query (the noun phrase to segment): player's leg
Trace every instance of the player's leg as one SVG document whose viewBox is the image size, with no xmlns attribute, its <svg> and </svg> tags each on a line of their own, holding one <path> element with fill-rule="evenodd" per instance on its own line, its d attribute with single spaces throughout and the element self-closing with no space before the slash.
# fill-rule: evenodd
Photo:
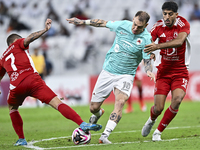
<svg viewBox="0 0 200 150">
<path fill-rule="evenodd" d="M 96 83 L 92 93 L 92 96 L 90 106 L 90 111 L 92 114 L 92 115 L 89 120 L 90 123 L 97 123 L 97 122 L 102 115 L 104 114 L 104 110 L 101 106 L 105 99 L 109 96 L 112 91 L 113 87 L 112 85 L 113 81 L 113 76 L 109 73 L 103 70 L 102 71 L 99 76 Z"/>
<path fill-rule="evenodd" d="M 156 89 L 154 95 L 154 105 L 151 107 L 150 112 L 150 116 L 145 124 L 142 129 L 142 136 L 146 137 L 150 132 L 157 118 L 161 113 L 163 111 L 167 95 L 169 93 L 170 89 L 170 84 L 167 83 L 171 81 L 171 79 L 157 79 L 156 83 L 155 88 Z"/>
<path fill-rule="evenodd" d="M 180 77 L 178 78 L 174 78 L 169 82 L 167 83 L 171 86 L 172 96 L 171 104 L 167 110 L 166 110 L 164 115 L 158 126 L 158 127 L 154 133 L 152 139 L 154 141 L 160 141 L 161 139 L 161 134 L 163 131 L 173 119 L 176 115 L 178 113 L 178 109 L 186 93 L 187 86 L 189 79 L 188 77 L 184 78 Z"/>
<path fill-rule="evenodd" d="M 35 81 L 31 83 L 34 83 L 30 85 L 31 87 L 31 89 L 30 96 L 34 97 L 38 99 L 42 102 L 48 104 L 57 110 L 66 118 L 71 120 L 79 125 L 84 131 L 91 130 L 97 131 L 101 129 L 103 127 L 100 125 L 92 124 L 84 122 L 78 114 L 70 107 L 62 102 L 56 95 L 46 84 L 41 78 L 39 75 L 31 78 L 30 80 L 31 80 Z"/>
<path fill-rule="evenodd" d="M 144 112 L 147 110 L 147 107 L 145 103 L 144 104 L 143 95 L 142 91 L 143 93 L 142 82 L 141 80 L 136 80 L 135 83 L 138 89 L 139 97 L 140 110 Z"/>
<path fill-rule="evenodd" d="M 92 123 L 96 124 L 99 119 L 104 113 L 104 109 L 102 108 L 101 107 L 101 106 L 103 102 L 91 102 L 90 105 L 90 111 L 93 115 L 90 117 L 89 122 Z"/>
<path fill-rule="evenodd" d="M 27 142 L 26 142 L 23 130 L 23 121 L 19 112 L 18 109 L 19 106 L 15 106 L 11 105 L 8 104 L 10 117 L 12 122 L 12 125 L 15 131 L 19 138 L 17 142 L 16 141 L 15 146 L 22 145 L 27 145 Z"/>
<path fill-rule="evenodd" d="M 145 124 L 142 129 L 142 136 L 145 137 L 149 134 L 153 126 L 154 125 L 157 118 L 161 113 L 163 111 L 165 103 L 166 97 L 166 95 L 155 95 L 154 98 L 154 105 L 151 107 L 150 112 L 150 116 Z"/>
<path fill-rule="evenodd" d="M 165 111 L 164 115 L 157 128 L 153 135 L 153 136 L 152 140 L 155 141 L 159 141 L 161 140 L 160 136 L 161 134 L 164 130 L 169 124 L 171 122 L 178 112 L 178 111 L 180 104 L 182 101 L 186 93 L 181 89 L 176 89 L 172 91 L 172 99 L 171 104 L 167 110 Z"/>
<path fill-rule="evenodd" d="M 96 131 L 100 130 L 102 127 L 101 125 L 95 124 L 91 124 L 84 122 L 80 116 L 76 113 L 77 112 L 72 109 L 72 108 L 65 104 L 57 97 L 57 96 L 53 98 L 49 103 L 49 105 L 56 109 L 57 110 L 66 118 L 73 121 L 74 122 L 80 126 L 83 131 L 93 130 Z"/>
<path fill-rule="evenodd" d="M 99 140 L 99 144 L 100 143 L 110 144 L 111 143 L 108 139 L 109 136 L 119 122 L 122 116 L 122 112 L 124 105 L 128 98 L 128 95 L 125 93 L 116 88 L 115 88 L 114 92 L 115 98 L 115 104 L 114 109 L 110 116 L 104 131 L 101 136 Z"/>
</svg>

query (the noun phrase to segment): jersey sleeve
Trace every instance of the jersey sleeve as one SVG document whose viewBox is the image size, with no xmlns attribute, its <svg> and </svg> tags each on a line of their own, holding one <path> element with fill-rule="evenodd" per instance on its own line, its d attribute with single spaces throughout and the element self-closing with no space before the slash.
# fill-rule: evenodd
<svg viewBox="0 0 200 150">
<path fill-rule="evenodd" d="M 16 41 L 18 42 L 20 48 L 24 49 L 24 50 L 29 48 L 29 46 L 25 47 L 24 44 L 24 42 L 25 38 L 22 38 Z"/>
<path fill-rule="evenodd" d="M 179 33 L 182 32 L 186 32 L 188 35 L 190 32 L 190 25 L 186 20 L 185 24 L 186 25 L 181 28 L 180 29 Z"/>
<path fill-rule="evenodd" d="M 157 28 L 156 30 L 157 26 L 158 23 L 155 23 L 152 28 L 150 32 L 151 34 L 153 42 L 154 40 L 155 42 L 158 36 L 157 35 Z"/>
<path fill-rule="evenodd" d="M 110 29 L 110 31 L 114 31 L 115 32 L 119 26 L 124 22 L 122 21 L 108 21 L 106 25 L 106 27 Z"/>
<path fill-rule="evenodd" d="M 151 44 L 152 43 L 151 40 L 152 38 L 150 34 L 148 35 L 150 36 L 147 36 L 146 40 L 145 43 L 146 41 L 145 45 Z M 149 53 L 145 53 L 144 51 L 142 51 L 143 59 L 150 59 L 150 55 L 151 54 L 147 55 Z"/>
</svg>

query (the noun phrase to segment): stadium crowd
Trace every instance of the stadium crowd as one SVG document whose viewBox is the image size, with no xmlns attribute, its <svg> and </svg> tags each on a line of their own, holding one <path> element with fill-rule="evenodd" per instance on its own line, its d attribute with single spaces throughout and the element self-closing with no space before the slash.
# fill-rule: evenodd
<svg viewBox="0 0 200 150">
<path fill-rule="evenodd" d="M 30 46 L 30 53 L 33 53 L 33 49 L 37 46 L 40 50 L 40 53 L 44 53 L 44 54 L 52 64 L 54 66 L 54 70 L 52 70 L 52 74 L 78 73 L 83 72 L 90 75 L 97 74 L 101 71 L 101 66 L 102 66 L 106 51 L 114 39 L 113 33 L 106 34 L 108 33 L 103 30 L 97 30 L 87 26 L 73 26 L 66 23 L 66 18 L 76 17 L 80 19 L 98 18 L 102 18 L 105 20 L 119 20 L 130 16 L 140 9 L 148 12 L 151 17 L 147 29 L 150 30 L 152 26 L 161 16 L 160 10 L 159 6 L 167 0 L 156 1 L 159 5 L 155 5 L 155 1 L 156 0 L 145 0 L 137 1 L 127 0 L 125 4 L 122 0 L 115 0 L 105 1 L 103 5 L 100 0 L 59 0 L 59 4 L 56 0 L 45 0 L 41 1 L 37 0 L 0 0 L 0 31 L 1 33 L 0 38 L 4 39 L 11 33 L 17 32 L 25 36 L 31 31 L 34 31 L 42 28 L 44 26 L 39 22 L 43 22 L 47 18 L 51 18 L 53 22 L 52 27 L 36 44 Z M 200 1 L 196 0 L 175 0 L 179 6 L 179 14 L 183 16 L 192 23 L 193 22 L 200 22 Z M 0 43 L 2 47 L 0 51 L 1 55 L 6 48 L 5 40 L 0 40 Z M 126 19 L 132 19 L 131 17 Z"/>
</svg>

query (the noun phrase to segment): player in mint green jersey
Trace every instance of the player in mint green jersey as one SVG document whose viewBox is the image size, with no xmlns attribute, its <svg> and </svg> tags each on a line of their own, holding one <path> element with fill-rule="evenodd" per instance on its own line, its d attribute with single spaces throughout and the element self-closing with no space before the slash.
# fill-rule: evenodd
<svg viewBox="0 0 200 150">
<path fill-rule="evenodd" d="M 75 18 L 67 19 L 68 22 L 77 25 L 88 25 L 98 27 L 106 27 L 115 32 L 116 36 L 113 44 L 110 50 L 107 52 L 105 60 L 102 71 L 99 76 L 93 91 L 90 107 L 90 111 L 94 114 L 90 117 L 90 123 L 96 123 L 103 114 L 105 110 L 100 107 L 104 101 L 110 94 L 113 90 L 115 97 L 115 106 L 113 112 L 112 112 L 108 121 L 106 127 L 99 140 L 99 144 L 100 143 L 110 144 L 111 143 L 108 139 L 109 136 L 119 122 L 122 116 L 122 111 L 125 103 L 128 99 L 130 95 L 133 84 L 134 77 L 138 66 L 142 59 L 144 60 L 145 70 L 148 76 L 155 81 L 155 76 L 152 72 L 152 68 L 151 63 L 150 56 L 143 52 L 145 45 L 151 44 L 151 37 L 150 33 L 146 30 L 147 23 L 150 17 L 146 12 L 142 11 L 138 11 L 132 21 L 106 21 L 99 19 L 86 20 L 82 20 Z"/>
</svg>

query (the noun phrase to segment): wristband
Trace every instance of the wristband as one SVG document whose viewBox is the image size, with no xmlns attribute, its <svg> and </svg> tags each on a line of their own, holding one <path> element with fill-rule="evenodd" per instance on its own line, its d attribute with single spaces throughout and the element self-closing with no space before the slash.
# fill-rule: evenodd
<svg viewBox="0 0 200 150">
<path fill-rule="evenodd" d="M 90 25 L 90 20 L 85 20 L 85 24 L 88 25 Z"/>
</svg>

